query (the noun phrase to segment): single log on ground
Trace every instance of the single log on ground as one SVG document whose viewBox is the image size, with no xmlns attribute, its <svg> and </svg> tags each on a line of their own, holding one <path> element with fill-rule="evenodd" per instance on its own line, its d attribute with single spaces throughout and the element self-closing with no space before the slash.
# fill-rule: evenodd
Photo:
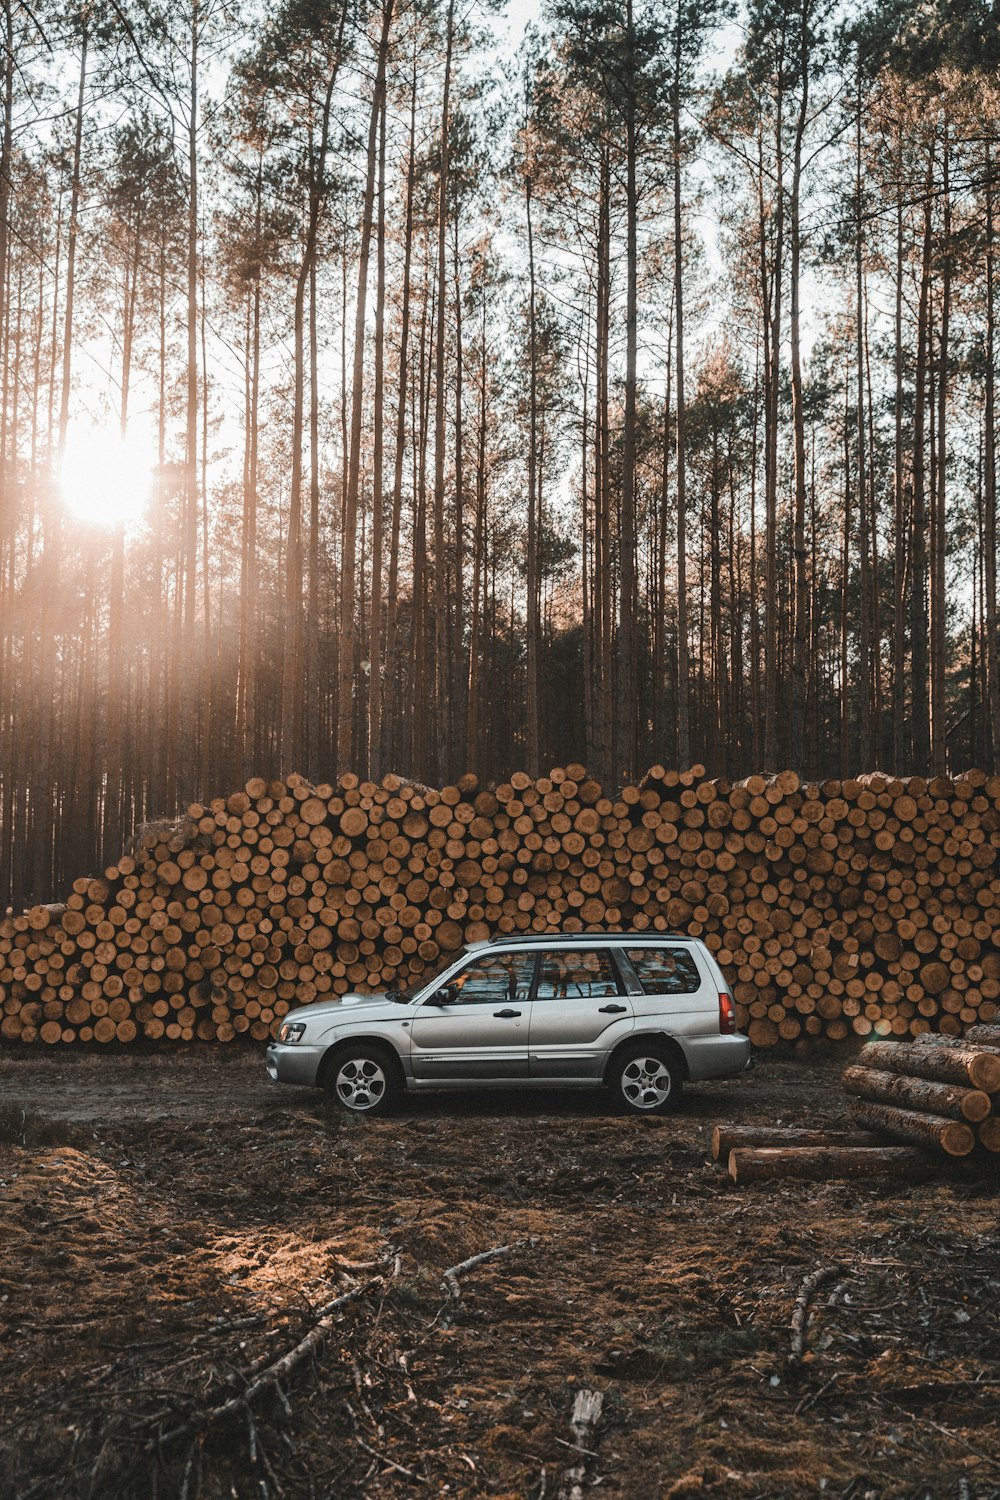
<svg viewBox="0 0 1000 1500">
<path fill-rule="evenodd" d="M 728 1174 L 735 1184 L 786 1178 L 803 1178 L 811 1180 L 859 1175 L 920 1175 L 934 1166 L 934 1159 L 925 1151 L 912 1146 L 830 1146 L 742 1148 L 729 1152 Z"/>
<path fill-rule="evenodd" d="M 854 1099 L 851 1106 L 852 1116 L 865 1128 L 881 1131 L 899 1140 L 936 1147 L 950 1156 L 958 1157 L 968 1155 L 975 1145 L 976 1135 L 967 1123 L 865 1100 Z"/>
<path fill-rule="evenodd" d="M 711 1152 L 713 1160 L 727 1161 L 731 1150 L 752 1147 L 792 1147 L 801 1146 L 820 1147 L 828 1145 L 855 1145 L 860 1146 L 881 1144 L 880 1138 L 854 1130 L 840 1130 L 791 1126 L 755 1126 L 718 1124 L 712 1129 Z"/>
<path fill-rule="evenodd" d="M 984 1120 L 993 1112 L 990 1094 L 983 1091 L 853 1065 L 845 1070 L 842 1081 L 845 1090 L 864 1099 L 897 1104 L 906 1108 L 974 1124 Z"/>
<path fill-rule="evenodd" d="M 877 1041 L 867 1044 L 858 1056 L 859 1066 L 943 1082 L 950 1082 L 983 1090 L 990 1093 L 1000 1090 L 1000 1056 L 971 1047 L 932 1046 L 909 1043 Z"/>
</svg>

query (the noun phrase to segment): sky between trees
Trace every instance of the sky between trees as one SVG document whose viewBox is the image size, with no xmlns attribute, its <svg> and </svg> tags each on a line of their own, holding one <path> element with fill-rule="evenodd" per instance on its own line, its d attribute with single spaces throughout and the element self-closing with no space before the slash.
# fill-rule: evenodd
<svg viewBox="0 0 1000 1500">
<path fill-rule="evenodd" d="M 3 0 L 0 136 L 0 853 L 5 900 L 45 895 L 67 876 L 112 859 L 135 824 L 263 775 L 401 774 L 439 783 L 471 768 L 485 781 L 576 760 L 611 783 L 657 762 L 733 777 L 790 765 L 808 777 L 994 765 L 1000 734 L 996 601 L 995 303 L 998 14 L 990 3 L 806 0 L 555 0 L 491 10 L 488 0 L 284 0 L 277 5 L 97 0 L 71 7 Z"/>
</svg>

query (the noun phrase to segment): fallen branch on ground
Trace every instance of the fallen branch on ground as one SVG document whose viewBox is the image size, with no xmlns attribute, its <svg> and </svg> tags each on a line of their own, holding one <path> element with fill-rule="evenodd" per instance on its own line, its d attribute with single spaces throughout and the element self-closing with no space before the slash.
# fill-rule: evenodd
<svg viewBox="0 0 1000 1500">
<path fill-rule="evenodd" d="M 804 1357 L 810 1321 L 813 1298 L 821 1286 L 844 1272 L 844 1266 L 836 1263 L 813 1271 L 804 1279 L 794 1306 L 791 1323 L 792 1338 L 787 1366 L 790 1371 L 796 1368 Z"/>
<path fill-rule="evenodd" d="M 358 1447 L 379 1463 L 391 1470 L 399 1473 L 416 1483 L 423 1484 L 427 1482 L 424 1477 L 391 1459 L 386 1455 L 377 1451 L 366 1443 L 355 1433 L 355 1441 Z"/>
<path fill-rule="evenodd" d="M 464 1261 L 445 1270 L 442 1279 L 442 1287 L 450 1301 L 459 1300 L 462 1295 L 458 1277 L 480 1264 L 503 1257 L 533 1244 L 534 1240 L 521 1240 L 502 1246 L 496 1247 L 469 1257 Z"/>
<path fill-rule="evenodd" d="M 215 1407 L 209 1408 L 193 1416 L 180 1427 L 153 1441 L 154 1446 L 171 1442 L 197 1431 L 203 1431 L 215 1423 L 245 1411 L 264 1391 L 273 1390 L 287 1409 L 287 1401 L 281 1389 L 280 1382 L 295 1371 L 310 1354 L 319 1353 L 342 1308 L 385 1284 L 385 1278 L 380 1276 L 344 1293 L 316 1311 L 317 1321 L 294 1347 L 269 1365 L 237 1395 Z"/>
</svg>

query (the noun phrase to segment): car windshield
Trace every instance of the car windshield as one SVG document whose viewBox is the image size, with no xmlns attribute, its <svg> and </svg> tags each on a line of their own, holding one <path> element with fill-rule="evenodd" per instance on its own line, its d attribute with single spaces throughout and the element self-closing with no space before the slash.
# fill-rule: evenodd
<svg viewBox="0 0 1000 1500">
<path fill-rule="evenodd" d="M 436 968 L 427 970 L 416 980 L 404 988 L 394 988 L 386 991 L 386 998 L 399 1003 L 407 1003 L 413 999 L 417 992 L 433 982 L 433 980 L 449 969 L 460 959 L 466 956 L 467 950 L 463 948 L 455 952 L 438 964 Z"/>
</svg>

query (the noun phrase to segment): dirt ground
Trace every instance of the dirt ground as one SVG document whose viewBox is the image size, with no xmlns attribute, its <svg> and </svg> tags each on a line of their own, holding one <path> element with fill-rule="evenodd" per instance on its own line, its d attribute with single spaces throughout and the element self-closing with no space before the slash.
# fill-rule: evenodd
<svg viewBox="0 0 1000 1500">
<path fill-rule="evenodd" d="M 186 1500 L 414 1496 L 599 1497 L 953 1497 L 975 1500 L 1000 1493 L 1000 1244 L 997 1179 L 972 1166 L 913 1185 L 856 1181 L 735 1188 L 708 1161 L 714 1122 L 841 1122 L 840 1059 L 813 1064 L 767 1057 L 739 1082 L 690 1087 L 682 1114 L 649 1121 L 618 1115 L 600 1094 L 421 1095 L 388 1120 L 347 1121 L 319 1093 L 269 1083 L 260 1051 L 204 1050 L 152 1057 L 37 1054 L 0 1056 L 0 1489 L 2 1500 Z M 790 1363 L 792 1313 L 804 1281 L 822 1272 L 802 1364 Z M 570 1426 L 581 1391 L 604 1397 L 596 1428 Z M 443 1283 L 446 1270 L 493 1248 L 501 1253 Z"/>
</svg>

